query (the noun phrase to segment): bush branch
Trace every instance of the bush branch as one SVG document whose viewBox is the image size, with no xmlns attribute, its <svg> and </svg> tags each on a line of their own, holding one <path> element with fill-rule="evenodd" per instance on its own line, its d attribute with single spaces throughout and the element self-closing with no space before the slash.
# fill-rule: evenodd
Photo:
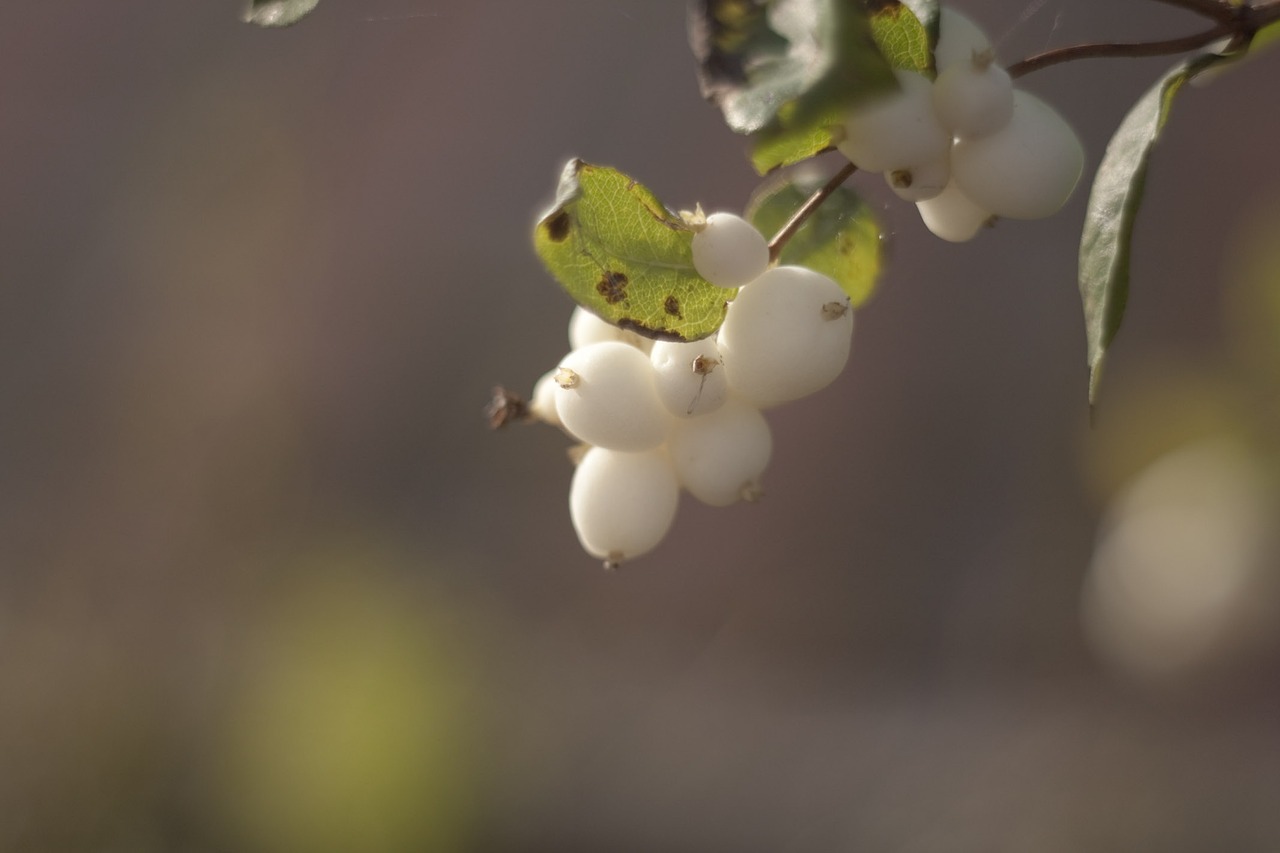
<svg viewBox="0 0 1280 853">
<path fill-rule="evenodd" d="M 1240 28 L 1233 22 L 1220 24 L 1208 30 L 1191 36 L 1155 42 L 1125 42 L 1080 44 L 1051 50 L 1025 59 L 1011 65 L 1007 69 L 1010 76 L 1015 78 L 1053 65 L 1081 59 L 1110 57 L 1119 58 L 1134 58 L 1176 54 L 1192 51 L 1238 33 Z"/>
<path fill-rule="evenodd" d="M 848 163 L 825 184 L 813 193 L 778 232 L 768 244 L 770 263 L 776 263 L 785 245 L 795 234 L 818 207 L 857 170 L 856 164 Z"/>
<path fill-rule="evenodd" d="M 1216 0 L 1157 0 L 1201 13 L 1220 21 L 1214 28 L 1190 36 L 1154 42 L 1098 43 L 1075 45 L 1048 51 L 1010 65 L 1007 70 L 1011 77 L 1018 77 L 1046 67 L 1079 59 L 1107 57 L 1131 58 L 1167 55 L 1189 52 L 1230 37 L 1232 50 L 1237 50 L 1248 45 L 1256 33 L 1262 28 L 1280 20 L 1280 0 L 1270 0 L 1252 5 L 1234 5 Z"/>
</svg>

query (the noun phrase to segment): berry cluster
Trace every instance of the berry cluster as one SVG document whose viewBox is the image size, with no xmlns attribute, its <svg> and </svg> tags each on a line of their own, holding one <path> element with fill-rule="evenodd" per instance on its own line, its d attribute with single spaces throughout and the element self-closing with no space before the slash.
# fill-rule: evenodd
<svg viewBox="0 0 1280 853">
<path fill-rule="evenodd" d="M 1083 147 L 1073 130 L 1054 109 L 1026 91 L 1016 90 L 1008 73 L 996 63 L 989 40 L 976 24 L 954 10 L 943 8 L 939 18 L 939 38 L 935 54 L 937 77 L 932 81 L 922 74 L 903 70 L 895 72 L 900 86 L 897 92 L 859 107 L 845 120 L 837 149 L 863 170 L 882 173 L 897 196 L 916 203 L 926 226 L 937 236 L 956 243 L 969 240 L 994 217 L 1033 219 L 1050 216 L 1064 205 L 1083 172 Z"/>
<path fill-rule="evenodd" d="M 579 457 L 570 492 L 571 519 L 584 549 L 610 567 L 651 550 L 662 540 L 673 522 L 681 489 L 713 507 L 760 497 L 760 480 L 772 453 L 772 435 L 761 410 L 814 393 L 834 380 L 844 368 L 852 342 L 853 314 L 849 298 L 833 279 L 797 266 L 772 266 L 764 237 L 742 217 L 719 212 L 694 223 L 693 258 L 696 271 L 715 286 L 739 289 L 716 336 L 693 342 L 653 341 L 609 324 L 579 306 L 568 329 L 572 351 L 537 383 L 528 408 L 533 418 L 559 426 L 587 446 Z"/>
</svg>

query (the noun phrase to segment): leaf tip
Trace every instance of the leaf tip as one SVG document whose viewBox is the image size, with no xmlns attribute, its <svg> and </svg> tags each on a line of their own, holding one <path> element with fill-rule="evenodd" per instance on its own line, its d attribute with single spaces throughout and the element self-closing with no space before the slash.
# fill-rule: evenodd
<svg viewBox="0 0 1280 853">
<path fill-rule="evenodd" d="M 1104 356 L 1100 353 L 1090 364 L 1088 391 L 1088 400 L 1090 408 L 1090 418 L 1091 426 L 1096 422 L 1096 411 L 1103 373 L 1104 363 Z"/>
</svg>

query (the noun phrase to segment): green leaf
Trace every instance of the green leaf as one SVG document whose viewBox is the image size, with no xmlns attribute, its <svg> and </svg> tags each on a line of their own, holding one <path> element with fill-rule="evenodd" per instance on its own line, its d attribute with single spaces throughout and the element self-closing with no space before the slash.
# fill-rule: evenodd
<svg viewBox="0 0 1280 853">
<path fill-rule="evenodd" d="M 817 122 L 807 129 L 787 129 L 778 124 L 772 125 L 756 134 L 750 155 L 752 164 L 759 174 L 766 174 L 778 168 L 798 163 L 811 158 L 833 145 L 832 135 L 829 128 L 840 123 L 845 113 L 841 110 L 832 112 L 825 121 Z"/>
<path fill-rule="evenodd" d="M 282 27 L 292 25 L 314 10 L 320 0 L 251 0 L 244 13 L 244 21 L 265 27 Z"/>
<path fill-rule="evenodd" d="M 778 259 L 780 263 L 805 266 L 827 275 L 837 281 L 856 307 L 866 301 L 875 290 L 884 264 L 884 241 L 881 225 L 871 207 L 852 189 L 840 187 L 831 194 L 787 243 Z M 777 233 L 804 203 L 825 181 L 824 177 L 815 173 L 770 181 L 757 190 L 744 214 L 766 237 Z"/>
<path fill-rule="evenodd" d="M 908 7 L 925 29 L 931 51 L 936 45 L 939 34 L 939 20 L 940 6 L 938 0 L 902 0 L 903 5 Z"/>
<path fill-rule="evenodd" d="M 649 190 L 615 169 L 572 160 L 565 166 L 553 208 L 535 225 L 534 248 L 546 267 L 576 302 L 613 324 L 659 340 L 696 340 L 713 334 L 723 322 L 727 303 L 737 290 L 715 287 L 697 274 L 692 261 L 692 230 L 682 219 L 665 208 Z"/>
<path fill-rule="evenodd" d="M 1129 291 L 1130 260 L 1134 225 L 1142 199 L 1151 152 L 1169 116 L 1174 97 L 1190 79 L 1225 57 L 1205 54 L 1182 63 L 1170 71 L 1134 105 L 1111 140 L 1097 172 L 1090 195 L 1079 254 L 1079 284 L 1085 317 L 1090 372 L 1089 403 L 1095 403 L 1107 351 L 1121 325 Z"/>
<path fill-rule="evenodd" d="M 932 46 L 936 41 L 937 4 L 931 0 L 914 0 L 908 3 L 901 0 L 865 0 L 871 10 L 870 17 L 873 37 L 882 54 L 893 68 L 913 71 L 933 76 Z M 930 25 L 935 27 L 935 37 L 930 37 Z"/>
<path fill-rule="evenodd" d="M 761 172 L 808 158 L 832 144 L 831 130 L 855 103 L 895 87 L 892 69 L 878 49 L 864 5 L 856 0 L 694 0 L 689 14 L 690 39 L 698 65 L 698 77 L 703 94 L 720 108 L 729 127 L 739 133 L 760 135 L 752 153 L 753 165 Z"/>
<path fill-rule="evenodd" d="M 1252 54 L 1273 48 L 1278 43 L 1280 43 L 1280 22 L 1276 22 L 1264 27 L 1258 31 L 1251 42 L 1249 52 Z"/>
</svg>

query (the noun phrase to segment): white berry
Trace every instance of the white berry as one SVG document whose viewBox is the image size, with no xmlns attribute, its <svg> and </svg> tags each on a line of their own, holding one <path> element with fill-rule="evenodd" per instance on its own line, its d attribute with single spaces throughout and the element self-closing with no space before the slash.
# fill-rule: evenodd
<svg viewBox="0 0 1280 853">
<path fill-rule="evenodd" d="M 594 447 L 586 452 L 574 472 L 570 494 L 570 512 L 573 525 L 583 547 L 588 553 L 613 565 L 648 552 L 664 538 L 674 519 L 678 502 L 679 485 L 667 452 L 662 448 L 641 452 L 623 452 Z"/>
<path fill-rule="evenodd" d="M 626 343 L 646 353 L 650 351 L 654 342 L 634 332 L 611 324 L 581 306 L 577 306 L 571 316 L 568 335 L 571 349 L 578 349 L 593 343 L 609 341 Z"/>
<path fill-rule="evenodd" d="M 1012 80 L 1007 72 L 998 66 L 986 55 L 979 55 L 967 62 L 957 62 L 938 75 L 933 88 L 933 98 L 935 109 L 942 123 L 958 137 L 977 137 L 997 132 L 1008 124 L 1013 115 L 1014 93 Z"/>
<path fill-rule="evenodd" d="M 714 337 L 686 343 L 661 341 L 656 343 L 649 357 L 654 369 L 657 393 L 670 414 L 683 418 L 708 414 L 722 406 L 728 395 L 728 385 L 721 354 Z"/>
<path fill-rule="evenodd" d="M 656 447 L 664 440 L 670 418 L 657 395 L 652 367 L 648 357 L 637 349 L 618 342 L 602 342 L 583 347 L 567 355 L 556 372 L 556 410 L 565 428 L 579 439 L 591 445 L 618 450 L 637 451 Z"/>
<path fill-rule="evenodd" d="M 544 374 L 535 385 L 530 399 L 529 408 L 534 418 L 545 423 L 558 427 L 562 426 L 555 404 L 556 385 L 555 380 L 556 369 Z"/>
<path fill-rule="evenodd" d="M 692 241 L 693 263 L 698 274 L 714 285 L 725 288 L 736 288 L 748 284 L 764 272 L 769 262 L 769 252 L 766 240 L 754 226 L 743 218 L 730 213 L 719 212 L 708 216 L 704 226 L 694 234 Z"/>
<path fill-rule="evenodd" d="M 932 81 L 918 73 L 900 70 L 895 72 L 900 88 L 897 92 L 887 93 L 856 107 L 843 124 L 843 137 L 837 145 L 838 150 L 863 171 L 882 172 L 910 168 L 939 159 L 946 154 L 951 138 L 938 120 L 932 105 Z"/>
<path fill-rule="evenodd" d="M 738 398 L 731 398 L 724 406 L 708 416 L 680 421 L 673 429 L 669 442 L 671 457 L 681 484 L 700 501 L 713 506 L 725 506 L 759 493 L 759 481 L 769 461 L 772 448 L 771 432 L 764 417 L 757 408 Z"/>
<path fill-rule="evenodd" d="M 951 242 L 965 242 L 973 238 L 992 217 L 991 213 L 975 204 L 953 181 L 939 196 L 918 203 L 917 207 L 925 225 L 934 235 Z"/>
<path fill-rule="evenodd" d="M 950 157 L 946 155 L 933 161 L 912 168 L 889 171 L 885 173 L 886 182 L 894 193 L 905 201 L 918 202 L 933 198 L 942 193 L 950 181 Z"/>
<path fill-rule="evenodd" d="M 990 50 L 990 41 L 980 27 L 971 19 L 949 7 L 941 7 L 939 15 L 939 37 L 934 53 L 935 65 L 940 74 L 955 64 L 971 60 L 975 53 L 982 53 Z"/>
<path fill-rule="evenodd" d="M 730 388 L 762 408 L 803 397 L 825 387 L 840 374 L 848 358 L 853 328 L 853 314 L 849 299 L 834 280 L 814 271 L 796 266 L 783 266 L 767 271 L 731 303 L 719 335 L 719 347 L 724 359 Z"/>
<path fill-rule="evenodd" d="M 1057 212 L 1067 201 L 1083 170 L 1084 152 L 1080 141 L 1072 129 L 1054 109 L 1030 93 L 1019 90 L 1014 93 L 1013 119 L 1001 130 L 989 136 L 957 139 L 952 152 L 952 178 L 975 204 L 999 216 L 1018 219 L 1042 218 Z"/>
</svg>

